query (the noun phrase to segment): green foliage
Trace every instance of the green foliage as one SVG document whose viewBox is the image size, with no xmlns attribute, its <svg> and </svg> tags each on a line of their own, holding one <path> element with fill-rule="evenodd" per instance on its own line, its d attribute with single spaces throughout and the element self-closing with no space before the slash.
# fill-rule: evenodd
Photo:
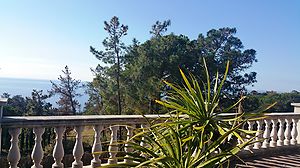
<svg viewBox="0 0 300 168">
<path fill-rule="evenodd" d="M 229 67 L 229 71 L 227 79 L 224 83 L 224 90 L 228 96 L 232 95 L 233 96 L 238 95 L 245 90 L 245 86 L 253 84 L 256 80 L 256 72 L 245 73 L 245 70 L 252 66 L 253 63 L 257 61 L 255 55 L 256 55 L 256 51 L 252 49 L 245 49 L 241 41 L 238 37 L 234 36 L 236 33 L 236 28 L 228 28 L 213 29 L 207 32 L 206 38 L 201 33 L 198 37 L 196 44 L 198 50 L 200 50 L 199 54 L 203 57 L 205 57 L 209 66 L 208 68 L 213 75 L 218 71 L 221 74 L 225 72 L 225 66 L 228 59 L 231 63 L 231 66 Z M 214 75 L 211 76 L 214 77 Z"/>
<path fill-rule="evenodd" d="M 113 16 L 110 22 L 104 21 L 104 30 L 106 30 L 108 34 L 108 37 L 104 39 L 102 43 L 105 49 L 105 50 L 101 51 L 97 51 L 94 47 L 90 46 L 90 50 L 93 55 L 107 66 L 103 66 L 99 64 L 97 66 L 93 71 L 96 77 L 93 82 L 88 85 L 90 92 L 92 96 L 90 97 L 91 101 L 96 101 L 96 108 L 111 107 L 115 107 L 109 111 L 113 113 L 111 114 L 116 114 L 112 111 L 117 111 L 117 115 L 122 113 L 121 103 L 122 101 L 121 88 L 121 80 L 120 82 L 122 68 L 125 61 L 124 56 L 123 50 L 126 48 L 124 44 L 121 40 L 123 36 L 127 35 L 128 26 L 119 23 L 119 17 Z M 95 100 L 93 95 L 98 94 L 98 97 L 101 97 L 101 101 L 105 101 L 105 104 L 109 104 L 111 106 L 102 106 L 104 105 L 99 106 L 97 99 Z M 87 111 L 94 112 L 93 104 L 89 103 L 87 107 Z M 99 80 L 100 83 L 104 83 L 110 88 L 104 87 L 100 84 L 97 84 Z M 107 111 L 107 109 L 98 109 L 98 111 Z M 116 101 L 114 98 L 111 97 L 116 97 Z"/>
<path fill-rule="evenodd" d="M 188 78 L 181 69 L 180 72 L 183 81 L 183 86 L 170 83 L 165 81 L 166 85 L 172 89 L 167 94 L 165 100 L 157 100 L 157 102 L 171 110 L 169 113 L 170 117 L 168 120 L 162 123 L 152 124 L 150 128 L 146 128 L 142 132 L 138 133 L 128 142 L 130 146 L 139 152 L 128 153 L 126 158 L 135 161 L 128 164 L 122 164 L 117 166 L 148 167 L 177 168 L 212 167 L 221 167 L 226 166 L 223 162 L 229 162 L 229 158 L 235 155 L 247 145 L 254 142 L 255 131 L 249 131 L 242 128 L 246 121 L 260 119 L 252 114 L 239 113 L 224 115 L 229 112 L 241 102 L 244 98 L 242 98 L 234 104 L 222 111 L 219 102 L 222 92 L 222 87 L 225 82 L 229 67 L 228 62 L 222 79 L 219 79 L 219 75 L 217 72 L 215 80 L 211 80 L 205 61 L 204 64 L 206 75 L 206 83 L 203 87 L 191 73 Z M 235 143 L 238 138 L 243 143 L 239 144 Z M 138 142 L 143 142 L 148 146 L 141 146 Z M 250 135 L 250 139 L 245 135 Z"/>
<path fill-rule="evenodd" d="M 169 20 L 165 20 L 167 21 L 159 22 L 161 21 L 156 21 L 156 23 L 152 26 L 152 30 L 149 32 L 155 36 L 153 37 L 157 37 L 163 35 L 161 34 L 167 31 L 167 27 L 171 25 L 171 21 Z"/>
<path fill-rule="evenodd" d="M 81 81 L 79 80 L 73 79 L 71 76 L 71 72 L 68 67 L 69 66 L 65 66 L 64 70 L 62 70 L 64 76 L 60 75 L 58 79 L 60 83 L 56 83 L 52 81 L 50 81 L 52 85 L 52 89 L 49 92 L 51 96 L 57 94 L 61 97 L 57 103 L 59 106 L 59 114 L 57 115 L 65 115 L 76 114 L 76 112 L 80 109 L 80 105 L 76 97 L 81 96 L 81 94 L 77 93 L 77 88 L 78 90 L 81 86 L 82 88 Z"/>
<path fill-rule="evenodd" d="M 293 91 L 289 93 L 278 93 L 273 91 L 269 91 L 261 93 L 258 93 L 254 91 L 253 92 L 249 94 L 243 103 L 243 107 L 246 112 L 250 112 L 255 110 L 259 108 L 260 107 L 264 106 L 277 102 L 276 105 L 272 106 L 271 108 L 266 111 L 269 112 L 290 112 L 294 111 L 293 106 L 292 108 L 291 103 L 295 103 L 300 102 L 300 93 L 296 91 Z"/>
<path fill-rule="evenodd" d="M 11 97 L 8 93 L 4 93 L 1 97 L 5 98 L 9 98 L 6 106 L 4 106 L 4 116 L 20 116 L 31 115 L 29 116 L 36 115 L 49 115 L 53 113 L 52 105 L 48 102 L 46 101 L 49 97 L 49 95 L 43 94 L 43 90 L 36 90 L 34 89 L 31 94 L 31 97 L 27 97 L 25 99 L 24 97 L 20 95 L 16 95 Z"/>
<path fill-rule="evenodd" d="M 89 85 L 89 91 L 90 99 L 85 108 L 87 113 L 94 114 L 119 114 L 120 110 L 124 114 L 166 113 L 163 109 L 154 102 L 156 99 L 161 100 L 170 88 L 161 81 L 165 80 L 180 84 L 183 82 L 177 68 L 181 68 L 185 72 L 190 72 L 194 74 L 197 79 L 205 81 L 205 71 L 201 68 L 200 63 L 204 57 L 207 60 L 208 68 L 210 72 L 210 80 L 214 79 L 217 71 L 222 78 L 225 72 L 226 61 L 229 60 L 231 64 L 228 75 L 223 87 L 224 95 L 225 99 L 220 102 L 222 104 L 231 104 L 239 98 L 246 91 L 245 87 L 256 82 L 256 72 L 251 72 L 247 73 L 246 71 L 256 60 L 256 51 L 252 49 L 245 49 L 240 39 L 234 35 L 236 34 L 236 28 L 227 28 L 213 29 L 207 32 L 206 36 L 200 33 L 197 39 L 190 39 L 184 35 L 169 34 L 164 35 L 170 23 L 170 19 L 162 22 L 158 21 L 152 26 L 152 30 L 150 31 L 153 35 L 150 39 L 140 44 L 135 38 L 133 44 L 127 47 L 120 40 L 127 32 L 128 27 L 120 24 L 117 17 L 113 17 L 109 23 L 105 22 L 105 28 L 110 36 L 105 39 L 103 43 L 105 50 L 98 51 L 91 47 L 91 51 L 105 66 L 99 64 L 93 71 L 95 75 L 94 79 Z"/>
<path fill-rule="evenodd" d="M 149 102 L 150 103 L 157 99 L 160 99 L 168 88 L 161 81 L 167 79 L 175 82 L 180 83 L 180 75 L 178 72 L 178 67 L 191 67 L 198 59 L 186 55 L 193 55 L 189 51 L 188 44 L 189 46 L 189 39 L 184 36 L 177 36 L 173 34 L 170 35 L 154 38 L 153 38 L 138 46 L 126 55 L 128 60 L 132 60 L 125 65 L 124 76 L 127 77 L 125 82 L 126 86 L 125 90 L 126 92 L 126 105 L 129 111 L 133 111 L 136 113 L 147 113 L 150 109 L 150 113 L 156 113 L 161 109 L 154 104 L 150 104 L 153 107 L 149 107 Z"/>
<path fill-rule="evenodd" d="M 6 106 L 4 106 L 3 115 L 6 116 L 21 116 L 25 115 L 27 110 L 26 108 L 27 106 L 26 99 L 20 95 L 16 95 L 12 97 L 10 97 L 10 95 L 6 93 L 2 96 L 5 98 L 8 98 L 8 101 Z"/>
<path fill-rule="evenodd" d="M 53 105 L 45 101 L 49 98 L 49 95 L 45 95 L 42 90 L 35 90 L 35 88 L 32 92 L 31 97 L 26 97 L 27 104 L 26 108 L 27 106 L 28 112 L 27 110 L 27 115 L 35 115 L 39 116 L 48 115 L 52 115 L 53 113 L 52 106 Z"/>
<path fill-rule="evenodd" d="M 199 64 L 204 57 L 207 62 L 211 80 L 215 78 L 216 71 L 220 76 L 224 76 L 226 64 L 226 60 L 230 60 L 232 65 L 229 70 L 228 76 L 224 84 L 223 89 L 226 99 L 220 103 L 225 104 L 231 99 L 236 100 L 245 90 L 245 86 L 253 84 L 256 80 L 256 72 L 246 73 L 244 71 L 251 67 L 252 63 L 256 61 L 255 54 L 255 50 L 251 49 L 243 50 L 242 42 L 238 38 L 234 36 L 236 29 L 232 28 L 222 28 L 217 30 L 213 29 L 208 32 L 206 37 L 200 34 L 196 40 L 191 40 L 187 37 L 183 35 L 178 35 L 172 34 L 163 36 L 159 36 L 152 38 L 141 44 L 137 44 L 133 45 L 126 56 L 127 62 L 124 71 L 124 75 L 126 78 L 126 107 L 136 113 L 144 113 L 150 109 L 151 113 L 162 110 L 154 105 L 151 110 L 148 104 L 157 99 L 161 99 L 169 88 L 169 87 L 163 84 L 162 80 L 166 80 L 180 84 L 183 82 L 180 75 L 177 70 L 179 66 L 184 71 L 188 71 L 195 74 L 196 78 L 206 82 L 205 78 L 205 73 Z"/>
<path fill-rule="evenodd" d="M 108 94 L 109 96 L 111 92 L 110 88 L 108 88 L 108 83 L 105 77 L 102 76 L 103 72 L 99 71 L 95 77 L 92 82 L 87 83 L 87 88 L 86 92 L 89 96 L 89 98 L 85 105 L 85 114 L 97 114 L 101 115 L 105 113 L 106 110 L 105 109 L 104 104 L 109 104 Z"/>
</svg>

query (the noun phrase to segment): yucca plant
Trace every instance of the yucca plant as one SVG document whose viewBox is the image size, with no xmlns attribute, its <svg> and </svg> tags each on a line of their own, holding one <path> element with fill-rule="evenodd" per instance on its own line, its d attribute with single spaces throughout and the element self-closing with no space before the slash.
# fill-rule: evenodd
<svg viewBox="0 0 300 168">
<path fill-rule="evenodd" d="M 201 84 L 197 81 L 196 77 L 191 74 L 187 75 L 180 69 L 183 81 L 183 86 L 181 86 L 164 81 L 167 86 L 171 88 L 171 91 L 167 93 L 165 100 L 157 100 L 156 102 L 170 109 L 170 118 L 166 121 L 161 123 L 153 122 L 157 124 L 150 123 L 151 126 L 136 134 L 127 144 L 130 144 L 130 147 L 135 149 L 135 153 L 127 153 L 127 159 L 131 159 L 133 162 L 125 164 L 119 164 L 118 167 L 151 167 L 174 168 L 215 167 L 225 167 L 229 165 L 229 158 L 235 155 L 247 145 L 254 142 L 255 131 L 251 131 L 243 129 L 244 124 L 251 120 L 259 119 L 257 113 L 256 116 L 244 113 L 241 111 L 238 113 L 231 113 L 245 97 L 240 98 L 235 104 L 221 111 L 219 103 L 222 87 L 226 79 L 229 67 L 229 62 L 227 63 L 226 70 L 222 79 L 219 79 L 219 74 L 217 73 L 215 79 L 211 82 L 209 74 L 205 60 L 203 60 L 206 76 L 206 80 L 205 84 Z M 140 141 L 148 145 L 146 146 L 140 146 Z M 239 140 L 240 144 L 236 144 L 237 140 Z"/>
</svg>

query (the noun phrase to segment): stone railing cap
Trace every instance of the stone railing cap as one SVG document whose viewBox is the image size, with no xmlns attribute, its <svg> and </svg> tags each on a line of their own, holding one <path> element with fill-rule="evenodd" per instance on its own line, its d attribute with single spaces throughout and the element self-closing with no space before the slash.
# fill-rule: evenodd
<svg viewBox="0 0 300 168">
<path fill-rule="evenodd" d="M 146 116 L 138 115 L 77 115 L 75 116 L 4 116 L 1 120 L 1 122 L 2 126 L 13 127 L 23 127 L 52 126 L 56 126 L 60 125 L 67 126 L 84 125 L 86 126 L 91 125 L 95 125 L 99 124 L 106 125 L 114 124 L 114 125 L 118 124 L 123 125 L 121 124 L 148 123 L 147 119 L 151 119 L 165 120 L 165 119 L 170 117 L 170 115 L 144 115 Z"/>
<path fill-rule="evenodd" d="M 5 98 L 0 98 L 0 106 L 7 104 L 7 100 L 9 99 Z"/>
<path fill-rule="evenodd" d="M 300 107 L 300 103 L 291 103 L 292 106 L 296 107 Z"/>
</svg>

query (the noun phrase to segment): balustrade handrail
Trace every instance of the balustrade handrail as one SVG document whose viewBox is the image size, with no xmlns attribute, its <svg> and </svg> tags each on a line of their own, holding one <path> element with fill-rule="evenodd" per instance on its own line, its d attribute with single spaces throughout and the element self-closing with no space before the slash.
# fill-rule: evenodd
<svg viewBox="0 0 300 168">
<path fill-rule="evenodd" d="M 24 128 L 39 127 L 65 126 L 76 126 L 80 125 L 84 126 L 103 125 L 114 125 L 118 124 L 121 125 L 136 124 L 147 123 L 147 120 L 157 119 L 162 120 L 166 119 L 170 117 L 170 115 L 75 115 L 69 116 L 4 116 L 0 121 L 2 127 L 20 127 Z"/>
<path fill-rule="evenodd" d="M 24 127 L 28 128 L 35 127 L 68 126 L 73 126 L 80 125 L 87 126 L 99 124 L 103 125 L 120 124 L 120 125 L 125 124 L 137 124 L 146 123 L 148 119 L 159 119 L 164 120 L 170 117 L 170 115 L 150 114 L 152 115 L 83 115 L 61 116 L 4 116 L 1 120 L 0 118 L 0 123 L 2 127 Z M 283 113 L 265 113 L 264 115 L 269 119 L 280 118 L 280 116 L 286 117 L 290 117 L 300 119 L 300 113 L 287 112 Z M 234 115 L 237 113 L 225 113 L 220 115 L 224 116 L 228 115 Z"/>
<path fill-rule="evenodd" d="M 269 116 L 286 116 L 284 115 L 291 116 L 300 116 L 300 113 L 288 112 L 275 112 L 271 113 L 264 113 L 264 115 Z"/>
</svg>

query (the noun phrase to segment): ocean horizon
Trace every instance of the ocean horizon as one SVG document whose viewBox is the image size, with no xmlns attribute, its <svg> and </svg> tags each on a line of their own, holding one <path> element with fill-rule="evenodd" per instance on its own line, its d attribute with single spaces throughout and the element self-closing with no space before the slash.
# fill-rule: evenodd
<svg viewBox="0 0 300 168">
<path fill-rule="evenodd" d="M 51 88 L 52 86 L 50 82 L 50 80 L 38 79 L 32 79 L 14 78 L 0 77 L 0 94 L 3 95 L 3 93 L 8 93 L 12 97 L 16 95 L 20 95 L 24 97 L 31 97 L 31 94 L 34 89 L 37 90 L 43 90 L 43 94 L 48 94 L 48 92 Z M 81 111 L 83 109 L 84 105 L 87 101 L 88 99 L 88 95 L 84 93 L 85 88 L 80 88 L 77 92 L 83 95 L 81 97 L 77 97 L 77 99 L 80 103 L 81 107 Z M 54 96 L 46 100 L 53 105 L 53 108 L 59 106 L 55 103 L 58 101 L 59 97 L 58 96 Z M 54 82 L 58 82 L 58 80 L 53 80 Z M 86 83 L 85 81 L 81 83 Z"/>
</svg>

